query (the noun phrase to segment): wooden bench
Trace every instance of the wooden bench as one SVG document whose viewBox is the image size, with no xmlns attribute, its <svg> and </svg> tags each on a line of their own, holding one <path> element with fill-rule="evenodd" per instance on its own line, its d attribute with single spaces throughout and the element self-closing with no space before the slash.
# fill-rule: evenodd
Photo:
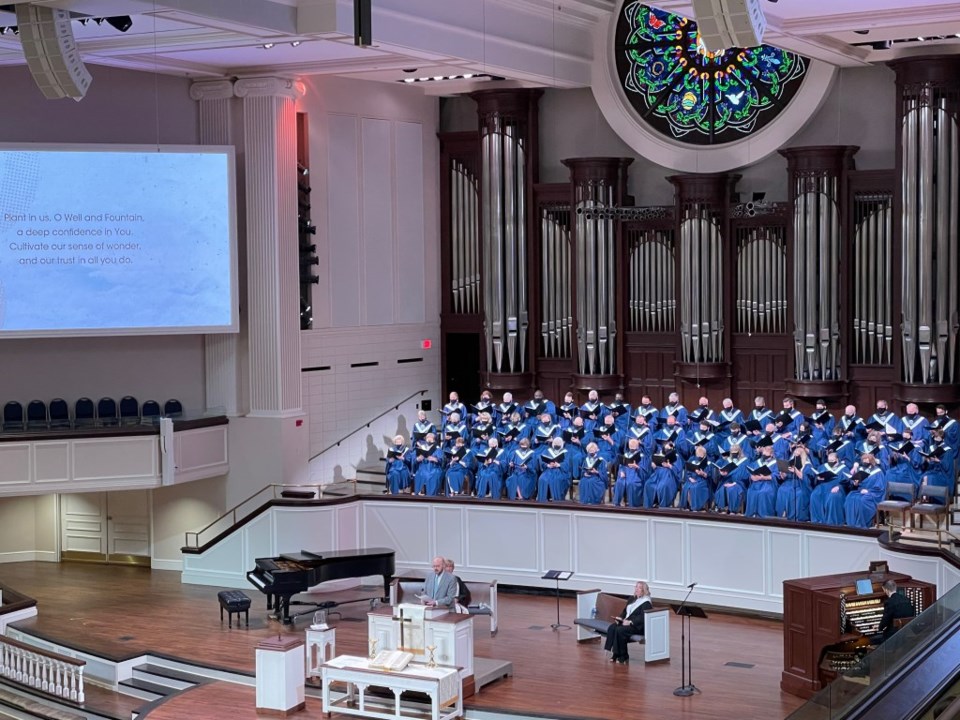
<svg viewBox="0 0 960 720">
<path fill-rule="evenodd" d="M 468 613 L 473 616 L 489 616 L 491 635 L 496 635 L 498 628 L 497 595 L 497 580 L 490 582 L 462 581 L 469 593 L 470 601 L 467 607 Z M 424 578 L 402 577 L 395 577 L 391 583 L 390 588 L 390 604 L 394 606 L 400 603 L 418 603 L 417 595 L 422 592 Z"/>
<path fill-rule="evenodd" d="M 240 612 L 245 614 L 246 627 L 249 627 L 249 609 L 251 605 L 251 598 L 241 591 L 237 590 L 225 590 L 218 593 L 218 599 L 220 606 L 220 620 L 222 624 L 224 610 L 226 610 L 228 615 L 228 627 L 232 628 L 232 618 L 233 614 L 238 614 L 238 628 L 240 623 Z"/>
<path fill-rule="evenodd" d="M 577 632 L 577 641 L 581 642 L 605 637 L 608 627 L 623 610 L 628 600 L 627 596 L 605 593 L 596 589 L 577 592 L 577 616 L 574 622 Z M 670 656 L 669 621 L 670 611 L 666 608 L 655 607 L 645 611 L 644 623 L 645 627 L 645 635 L 633 635 L 630 640 L 644 645 L 644 657 L 646 663 L 668 661 Z"/>
</svg>

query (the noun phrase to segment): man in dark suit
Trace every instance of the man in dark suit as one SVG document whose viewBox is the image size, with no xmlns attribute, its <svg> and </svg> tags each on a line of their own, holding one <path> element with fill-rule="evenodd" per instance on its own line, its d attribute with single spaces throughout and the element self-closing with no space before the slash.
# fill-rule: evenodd
<svg viewBox="0 0 960 720">
<path fill-rule="evenodd" d="M 637 581 L 634 594 L 627 602 L 623 610 L 608 627 L 606 638 L 605 649 L 612 652 L 611 661 L 626 664 L 629 660 L 627 647 L 631 636 L 644 634 L 645 625 L 644 610 L 652 608 L 652 600 L 647 582 Z"/>
<path fill-rule="evenodd" d="M 882 590 L 888 596 L 884 602 L 884 611 L 878 629 L 881 637 L 877 639 L 877 644 L 886 640 L 898 630 L 894 620 L 914 617 L 915 613 L 914 607 L 906 596 L 897 592 L 897 586 L 894 580 L 888 580 L 882 584 Z"/>
</svg>

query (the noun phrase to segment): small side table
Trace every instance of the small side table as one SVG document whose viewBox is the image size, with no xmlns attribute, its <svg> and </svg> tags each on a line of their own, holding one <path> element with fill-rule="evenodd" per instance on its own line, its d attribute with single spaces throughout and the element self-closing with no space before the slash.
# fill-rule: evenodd
<svg viewBox="0 0 960 720">
<path fill-rule="evenodd" d="M 336 643 L 335 628 L 329 627 L 311 626 L 306 629 L 306 677 L 321 677 L 321 666 L 336 657 Z"/>
</svg>

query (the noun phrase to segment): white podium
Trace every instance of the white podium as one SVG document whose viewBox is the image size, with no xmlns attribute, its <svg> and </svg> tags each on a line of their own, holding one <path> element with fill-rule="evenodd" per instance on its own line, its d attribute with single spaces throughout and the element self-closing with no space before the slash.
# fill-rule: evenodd
<svg viewBox="0 0 960 720">
<path fill-rule="evenodd" d="M 256 711 L 275 716 L 287 716 L 305 709 L 305 663 L 304 640 L 296 636 L 288 635 L 261 640 L 256 647 Z"/>
<path fill-rule="evenodd" d="M 306 644 L 306 677 L 321 677 L 321 665 L 336 657 L 336 646 L 335 629 L 330 627 L 316 627 L 312 626 L 305 630 Z"/>
</svg>

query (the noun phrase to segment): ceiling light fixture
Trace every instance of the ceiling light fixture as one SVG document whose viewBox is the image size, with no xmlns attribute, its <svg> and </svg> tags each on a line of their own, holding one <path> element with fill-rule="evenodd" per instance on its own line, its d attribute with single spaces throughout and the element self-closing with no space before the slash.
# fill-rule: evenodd
<svg viewBox="0 0 960 720">
<path fill-rule="evenodd" d="M 293 41 L 289 44 L 293 47 L 297 47 L 302 44 L 300 43 L 303 41 L 298 41 Z"/>
<path fill-rule="evenodd" d="M 276 43 L 269 42 L 271 43 L 265 43 L 261 45 L 262 50 L 263 49 L 270 49 L 274 47 Z"/>
<path fill-rule="evenodd" d="M 125 33 L 132 27 L 133 22 L 131 16 L 114 16 L 105 18 L 106 22 L 112 27 L 120 32 Z"/>
<path fill-rule="evenodd" d="M 479 79 L 484 78 L 492 80 L 503 80 L 504 78 L 481 73 L 469 73 L 460 75 L 448 75 L 428 76 L 413 78 L 403 78 L 397 82 L 411 83 L 430 82 L 454 80 L 467 79 Z"/>
</svg>

